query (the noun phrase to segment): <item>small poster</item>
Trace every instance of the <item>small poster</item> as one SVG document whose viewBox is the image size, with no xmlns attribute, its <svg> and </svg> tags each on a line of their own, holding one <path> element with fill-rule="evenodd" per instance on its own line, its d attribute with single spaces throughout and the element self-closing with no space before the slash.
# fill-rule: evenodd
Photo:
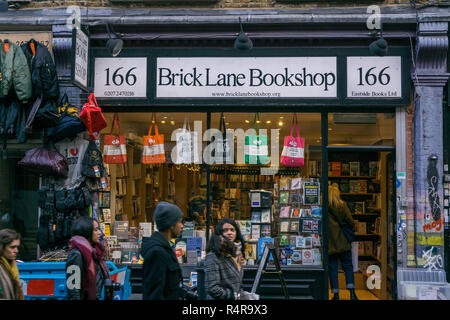
<svg viewBox="0 0 450 320">
<path fill-rule="evenodd" d="M 314 263 L 314 254 L 313 250 L 309 249 L 305 249 L 303 250 L 302 251 L 302 264 L 307 265 L 313 265 Z"/>
<path fill-rule="evenodd" d="M 301 236 L 297 236 L 296 239 L 296 243 L 295 247 L 298 248 L 305 248 L 305 237 Z"/>
<path fill-rule="evenodd" d="M 291 260 L 293 264 L 300 264 L 302 260 L 302 255 L 301 250 L 293 250 L 292 254 L 291 255 Z"/>
<path fill-rule="evenodd" d="M 287 204 L 289 201 L 289 192 L 280 192 L 280 203 L 283 204 Z"/>
<path fill-rule="evenodd" d="M 291 210 L 290 206 L 283 206 L 282 208 L 281 206 L 280 213 L 280 218 L 289 218 L 290 214 L 290 208 Z"/>
<path fill-rule="evenodd" d="M 252 192 L 250 193 L 251 197 L 251 207 L 261 207 L 261 193 L 259 192 Z"/>
<path fill-rule="evenodd" d="M 191 221 L 187 221 L 183 223 L 185 224 L 184 225 L 182 233 L 182 238 L 185 238 L 194 237 L 195 222 Z"/>
<path fill-rule="evenodd" d="M 320 192 L 319 183 L 317 182 L 305 182 L 304 185 L 304 204 L 307 205 L 320 205 Z"/>
<path fill-rule="evenodd" d="M 280 236 L 280 246 L 285 246 L 289 245 L 289 236 L 284 234 L 283 234 L 281 235 Z"/>
<path fill-rule="evenodd" d="M 301 178 L 293 178 L 291 182 L 291 190 L 297 190 L 301 189 Z"/>
</svg>

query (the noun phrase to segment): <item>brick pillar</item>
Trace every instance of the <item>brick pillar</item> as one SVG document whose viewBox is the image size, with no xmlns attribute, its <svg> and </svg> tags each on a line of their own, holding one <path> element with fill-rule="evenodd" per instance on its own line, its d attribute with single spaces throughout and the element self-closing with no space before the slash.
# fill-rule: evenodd
<svg viewBox="0 0 450 320">
<path fill-rule="evenodd" d="M 443 269 L 444 253 L 443 199 L 443 116 L 442 112 L 443 98 L 443 89 L 450 75 L 446 71 L 447 67 L 448 33 L 448 22 L 428 22 L 419 24 L 418 33 L 416 67 L 412 75 L 415 87 L 414 126 L 414 187 L 415 227 L 414 248 L 417 267 L 429 270 Z"/>
</svg>

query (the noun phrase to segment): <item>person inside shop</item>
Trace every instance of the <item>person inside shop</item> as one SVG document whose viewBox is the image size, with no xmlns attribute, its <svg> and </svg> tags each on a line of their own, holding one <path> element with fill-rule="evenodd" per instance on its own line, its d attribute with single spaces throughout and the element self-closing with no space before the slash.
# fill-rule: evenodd
<svg viewBox="0 0 450 320">
<path fill-rule="evenodd" d="M 19 271 L 16 262 L 17 255 L 19 250 L 21 235 L 12 229 L 2 229 L 0 232 L 0 300 L 24 300 L 24 297 L 19 276 Z"/>
<path fill-rule="evenodd" d="M 243 253 L 245 250 L 245 243 L 239 227 L 233 219 L 227 218 L 223 218 L 218 224 L 215 229 L 214 233 L 208 243 L 207 252 L 205 259 L 205 288 L 208 300 L 234 300 L 238 299 L 242 290 L 242 280 L 243 274 L 242 263 L 244 258 Z"/>
<path fill-rule="evenodd" d="M 340 260 L 345 273 L 346 287 L 350 292 L 350 299 L 353 300 L 359 300 L 358 299 L 355 293 L 355 285 L 352 260 L 352 246 L 345 236 L 340 226 L 339 222 L 346 222 L 355 232 L 355 224 L 348 207 L 345 202 L 341 199 L 339 188 L 334 184 L 329 186 L 329 205 L 328 224 L 329 228 L 328 235 L 329 272 L 331 290 L 334 294 L 332 300 L 339 300 L 339 291 L 338 274 L 339 262 Z"/>
<path fill-rule="evenodd" d="M 71 232 L 72 237 L 69 242 L 69 252 L 66 263 L 66 276 L 67 300 L 100 300 L 105 281 L 109 278 L 109 274 L 104 257 L 105 249 L 100 241 L 101 233 L 98 222 L 94 219 L 89 217 L 80 217 L 72 223 Z"/>
<path fill-rule="evenodd" d="M 143 300 L 178 300 L 186 298 L 186 291 L 183 287 L 183 281 L 180 267 L 176 256 L 174 250 L 171 246 L 171 239 L 177 238 L 182 234 L 183 226 L 183 212 L 175 205 L 164 201 L 158 203 L 154 212 L 154 218 L 158 231 L 154 233 L 151 237 L 144 237 L 142 247 L 141 254 L 144 258 L 143 273 Z"/>
</svg>

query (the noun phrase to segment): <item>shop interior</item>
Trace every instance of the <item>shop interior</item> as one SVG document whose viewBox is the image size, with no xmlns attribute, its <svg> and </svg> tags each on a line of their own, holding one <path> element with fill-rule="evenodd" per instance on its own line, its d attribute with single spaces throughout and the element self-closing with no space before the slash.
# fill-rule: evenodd
<svg viewBox="0 0 450 320">
<path fill-rule="evenodd" d="M 119 113 L 120 133 L 127 138 L 127 164 L 106 164 L 109 182 L 108 187 L 99 193 L 99 218 L 108 243 L 109 258 L 119 263 L 138 263 L 139 237 L 150 235 L 155 229 L 153 222 L 153 211 L 158 201 L 167 201 L 177 204 L 185 215 L 185 226 L 182 237 L 175 242 L 179 263 L 195 264 L 204 254 L 206 243 L 208 172 L 211 207 L 209 225 L 213 228 L 221 218 L 230 217 L 237 221 L 247 243 L 245 264 L 256 265 L 261 254 L 261 246 L 266 241 L 272 241 L 278 249 L 280 262 L 287 267 L 319 268 L 323 265 L 322 242 L 326 237 L 322 232 L 321 166 L 322 154 L 321 113 L 296 113 L 300 136 L 305 139 L 304 150 L 304 165 L 299 167 L 287 167 L 280 163 L 285 137 L 290 135 L 294 113 L 259 113 L 257 118 L 254 113 L 210 113 L 210 127 L 222 130 L 221 122 L 229 129 L 246 131 L 254 127 L 267 130 L 269 152 L 271 156 L 269 164 L 250 164 L 245 161 L 245 139 L 235 137 L 232 163 L 207 165 L 203 163 L 177 164 L 172 161 L 172 150 L 177 144 L 175 130 L 182 128 L 187 119 L 190 130 L 205 133 L 208 121 L 206 113 L 151 113 Z M 367 268 L 372 265 L 378 265 L 384 275 L 388 262 L 388 218 L 389 202 L 387 174 L 389 153 L 385 152 L 328 152 L 328 184 L 338 184 L 343 199 L 347 204 L 357 225 L 357 242 L 353 245 L 356 288 L 367 289 Z M 391 113 L 328 113 L 328 144 L 336 146 L 395 146 L 395 114 Z M 143 136 L 154 135 L 154 129 L 149 133 L 150 126 L 156 122 L 159 134 L 164 135 L 164 163 L 143 164 Z M 270 203 L 262 204 L 259 208 L 252 207 L 252 193 L 256 190 L 270 191 Z M 104 113 L 109 126 L 102 131 L 102 136 L 110 134 L 114 113 Z M 386 294 L 386 287 L 370 290 L 376 297 L 383 298 Z M 270 174 L 260 174 L 271 165 L 277 165 L 277 171 Z M 210 142 L 202 141 L 198 145 L 202 152 Z M 340 274 L 340 284 L 345 288 L 344 273 Z M 195 255 L 190 252 L 193 248 L 198 250 Z"/>
</svg>

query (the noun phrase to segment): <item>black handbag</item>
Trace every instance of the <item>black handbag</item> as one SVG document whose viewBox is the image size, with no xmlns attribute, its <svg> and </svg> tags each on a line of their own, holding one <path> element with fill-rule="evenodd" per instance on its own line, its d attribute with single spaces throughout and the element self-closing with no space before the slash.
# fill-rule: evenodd
<svg viewBox="0 0 450 320">
<path fill-rule="evenodd" d="M 55 104 L 51 101 L 47 101 L 44 105 L 38 109 L 34 119 L 33 127 L 33 131 L 37 131 L 48 128 L 53 127 L 59 124 L 61 117 Z"/>
<path fill-rule="evenodd" d="M 348 223 L 344 221 L 339 221 L 335 215 L 331 208 L 330 208 L 329 212 L 332 213 L 333 216 L 338 223 L 343 233 L 346 238 L 350 243 L 355 241 L 356 240 L 356 236 L 352 229 Z"/>
</svg>

